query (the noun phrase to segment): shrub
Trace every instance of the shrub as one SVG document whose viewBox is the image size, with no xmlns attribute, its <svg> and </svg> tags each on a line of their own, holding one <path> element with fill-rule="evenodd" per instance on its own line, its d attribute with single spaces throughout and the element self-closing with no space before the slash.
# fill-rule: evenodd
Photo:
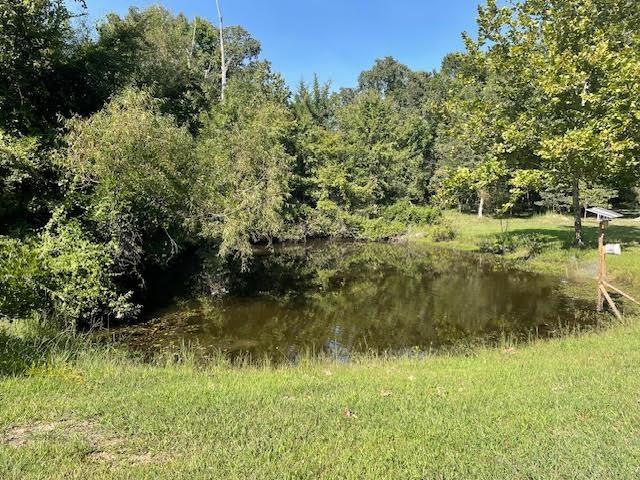
<svg viewBox="0 0 640 480">
<path fill-rule="evenodd" d="M 375 218 L 371 219 L 355 215 L 351 215 L 349 221 L 352 228 L 353 236 L 358 239 L 374 241 L 387 240 L 398 236 L 402 234 L 406 231 L 406 226 L 402 223 L 398 221 L 389 221 L 383 218 Z"/>
<path fill-rule="evenodd" d="M 543 250 L 545 243 L 544 237 L 538 234 L 516 235 L 509 233 L 502 233 L 483 239 L 479 242 L 478 246 L 480 251 L 486 253 L 491 253 L 500 255 L 513 252 L 520 248 L 526 251 L 526 256 L 533 256 L 539 254 Z"/>
<path fill-rule="evenodd" d="M 336 203 L 330 200 L 320 200 L 315 208 L 307 208 L 304 212 L 306 219 L 306 236 L 314 237 L 351 236 L 347 224 L 349 214 L 341 209 Z"/>
<path fill-rule="evenodd" d="M 28 241 L 0 238 L 0 316 L 11 319 L 39 316 L 57 321 L 68 327 L 95 325 L 110 316 L 120 318 L 137 313 L 137 309 L 130 301 L 131 293 L 121 294 L 115 282 L 112 270 L 115 245 L 95 243 L 88 238 L 77 221 L 60 221 L 59 216 L 55 215 L 42 234 Z"/>
<path fill-rule="evenodd" d="M 420 206 L 412 204 L 409 200 L 405 200 L 396 203 L 386 208 L 383 214 L 384 219 L 388 221 L 392 221 L 400 222 L 406 225 L 431 224 L 437 223 L 443 213 L 439 208 L 432 206 Z"/>
<path fill-rule="evenodd" d="M 436 242 L 441 242 L 453 240 L 457 234 L 455 230 L 448 224 L 444 223 L 431 226 L 429 230 L 428 234 L 431 239 Z"/>
<path fill-rule="evenodd" d="M 500 233 L 490 237 L 481 239 L 478 244 L 479 250 L 484 253 L 500 254 L 498 255 L 509 253 L 515 250 L 516 246 L 513 236 L 509 234 Z"/>
<path fill-rule="evenodd" d="M 41 271 L 37 250 L 33 245 L 18 240 L 0 236 L 0 318 L 27 317 L 34 311 L 42 310 L 45 305 L 45 298 L 39 287 Z"/>
<path fill-rule="evenodd" d="M 386 240 L 403 234 L 406 230 L 406 224 L 396 220 L 389 220 L 382 217 L 370 218 L 362 214 L 350 213 L 340 208 L 335 202 L 328 200 L 320 200 L 315 209 L 311 209 L 307 212 L 307 235 L 314 237 L 339 237 L 375 241 Z"/>
</svg>

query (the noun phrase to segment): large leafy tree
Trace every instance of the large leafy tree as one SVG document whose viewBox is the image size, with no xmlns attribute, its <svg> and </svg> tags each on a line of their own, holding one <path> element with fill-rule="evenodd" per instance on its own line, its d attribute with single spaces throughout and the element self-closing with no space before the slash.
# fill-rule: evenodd
<svg viewBox="0 0 640 480">
<path fill-rule="evenodd" d="M 371 69 L 362 72 L 359 76 L 359 88 L 362 90 L 373 90 L 377 92 L 382 96 L 394 94 L 406 89 L 411 81 L 413 73 L 406 65 L 402 64 L 392 57 L 387 56 L 381 59 L 377 59 Z"/>
<path fill-rule="evenodd" d="M 83 42 L 72 27 L 72 14 L 63 0 L 26 0 L 22 1 L 2 0 L 0 6 L 0 126 L 10 132 L 19 132 L 25 134 L 42 132 L 57 123 L 57 114 L 66 114 L 77 110 L 78 95 L 85 91 L 85 82 L 82 75 L 81 46 Z"/>
<path fill-rule="evenodd" d="M 414 71 L 394 58 L 388 56 L 376 60 L 371 69 L 362 72 L 359 77 L 359 87 L 360 91 L 373 90 L 383 97 L 391 97 L 403 107 L 421 110 L 430 91 L 429 84 L 433 75 L 426 72 Z"/>
<path fill-rule="evenodd" d="M 165 263 L 176 253 L 186 237 L 189 189 L 193 178 L 193 138 L 183 127 L 178 127 L 172 117 L 162 114 L 157 101 L 144 91 L 128 89 L 110 102 L 105 109 L 86 119 L 75 119 L 69 123 L 68 147 L 59 161 L 67 173 L 68 187 L 66 207 L 70 214 L 78 216 L 104 241 L 114 241 L 118 246 L 116 258 L 123 274 L 138 273 L 144 263 Z"/>
<path fill-rule="evenodd" d="M 637 177 L 640 152 L 640 85 L 637 80 L 640 70 L 640 3 L 627 0 L 528 0 L 501 8 L 492 0 L 480 11 L 478 43 L 470 45 L 473 50 L 486 49 L 487 69 L 498 79 L 498 102 L 500 117 L 510 122 L 503 125 L 498 150 L 503 153 L 530 152 L 532 158 L 538 158 L 538 167 L 548 169 L 559 178 L 569 178 L 572 184 L 576 244 L 582 245 L 580 181 L 607 181 L 622 184 Z"/>
<path fill-rule="evenodd" d="M 231 80 L 227 88 L 224 103 L 215 106 L 203 119 L 204 124 L 198 140 L 197 179 L 193 187 L 192 202 L 192 214 L 203 236 L 220 242 L 220 254 L 237 256 L 245 263 L 251 255 L 251 244 L 260 241 L 270 241 L 282 235 L 284 227 L 283 213 L 290 194 L 290 182 L 293 160 L 285 146 L 293 130 L 292 117 L 285 104 L 286 92 L 281 79 L 271 73 L 266 66 Z"/>
<path fill-rule="evenodd" d="M 338 126 L 344 136 L 347 160 L 345 165 L 349 172 L 349 179 L 358 189 L 359 195 L 354 201 L 358 208 L 375 209 L 376 205 L 388 204 L 400 199 L 423 200 L 425 195 L 428 172 L 428 148 L 430 144 L 428 124 L 417 114 L 403 111 L 390 99 L 381 97 L 376 93 L 369 91 L 358 95 L 354 102 L 338 112 Z"/>
<path fill-rule="evenodd" d="M 518 84 L 516 80 L 509 79 L 492 64 L 489 54 L 483 46 L 464 34 L 467 52 L 449 55 L 443 62 L 442 71 L 438 76 L 447 93 L 440 98 L 437 139 L 434 148 L 437 160 L 437 168 L 431 180 L 431 188 L 438 192 L 441 198 L 443 192 L 451 191 L 452 186 L 467 177 L 466 172 L 474 178 L 471 196 L 460 203 L 467 205 L 476 203 L 480 214 L 487 200 L 496 211 L 502 208 L 499 199 L 504 197 L 503 193 L 507 188 L 506 179 L 520 169 L 539 168 L 539 159 L 531 145 L 525 142 L 517 146 L 505 144 L 505 136 L 530 98 L 531 92 L 525 83 Z M 496 170 L 490 165 L 500 165 L 501 174 L 487 184 L 484 173 Z M 526 140 L 529 131 L 519 131 Z M 492 185 L 492 188 L 483 188 L 483 184 Z M 480 19 L 484 14 L 484 10 L 480 8 Z"/>
<path fill-rule="evenodd" d="M 19 236 L 27 235 L 30 228 L 43 226 L 49 219 L 51 205 L 59 200 L 58 173 L 51 159 L 50 151 L 56 142 L 55 128 L 61 125 L 60 118 L 76 113 L 86 113 L 85 106 L 89 83 L 84 73 L 83 52 L 86 42 L 84 37 L 73 27 L 74 15 L 69 9 L 72 3 L 59 0 L 38 0 L 0 1 L 0 230 Z"/>
<path fill-rule="evenodd" d="M 128 85 L 149 89 L 156 98 L 164 99 L 163 111 L 174 115 L 180 123 L 197 127 L 200 112 L 209 110 L 218 100 L 220 93 L 220 39 L 218 29 L 205 19 L 197 17 L 190 21 L 182 14 L 176 16 L 159 5 L 142 10 L 131 8 L 126 16 L 108 15 L 106 21 L 98 27 L 98 39 L 91 49 L 96 82 L 104 95 Z M 260 44 L 241 26 L 226 27 L 224 31 L 227 74 L 230 78 L 253 63 L 260 52 Z"/>
</svg>

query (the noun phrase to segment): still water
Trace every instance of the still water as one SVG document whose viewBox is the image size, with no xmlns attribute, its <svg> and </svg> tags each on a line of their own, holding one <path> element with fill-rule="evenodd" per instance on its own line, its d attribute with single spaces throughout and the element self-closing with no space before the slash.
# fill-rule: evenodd
<svg viewBox="0 0 640 480">
<path fill-rule="evenodd" d="M 207 351 L 222 351 L 233 357 L 269 358 L 275 361 L 294 360 L 301 354 L 320 353 L 346 359 L 353 353 L 374 351 L 392 353 L 431 351 L 465 345 L 498 343 L 503 337 L 524 339 L 549 335 L 560 329 L 594 321 L 591 306 L 562 294 L 565 279 L 517 270 L 516 265 L 498 261 L 495 257 L 413 245 L 316 242 L 311 244 L 282 247 L 258 253 L 246 272 L 226 272 L 227 281 L 220 283 L 220 271 L 203 261 L 198 272 L 189 275 L 191 293 L 170 301 L 168 305 L 148 314 L 148 320 L 141 325 L 118 331 L 118 336 L 131 346 L 151 352 L 182 344 L 196 345 Z M 185 280 L 175 276 L 176 291 L 183 290 Z"/>
</svg>

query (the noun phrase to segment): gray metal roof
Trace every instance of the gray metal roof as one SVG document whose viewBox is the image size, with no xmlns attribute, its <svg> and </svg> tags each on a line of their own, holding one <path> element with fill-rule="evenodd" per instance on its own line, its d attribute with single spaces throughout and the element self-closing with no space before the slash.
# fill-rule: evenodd
<svg viewBox="0 0 640 480">
<path fill-rule="evenodd" d="M 586 209 L 587 212 L 597 215 L 598 218 L 611 219 L 619 218 L 623 217 L 623 215 L 614 211 L 603 208 L 597 207 L 591 207 Z"/>
</svg>

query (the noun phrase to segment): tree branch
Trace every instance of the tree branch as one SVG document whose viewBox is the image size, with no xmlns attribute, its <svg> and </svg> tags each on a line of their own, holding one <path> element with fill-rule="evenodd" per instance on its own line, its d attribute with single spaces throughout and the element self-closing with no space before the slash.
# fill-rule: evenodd
<svg viewBox="0 0 640 480">
<path fill-rule="evenodd" d="M 225 58 L 224 33 L 224 25 L 222 12 L 221 12 L 219 0 L 216 0 L 216 5 L 218 13 L 219 23 L 220 48 L 221 62 L 221 102 L 224 102 L 225 96 L 225 91 L 227 80 L 227 71 L 228 69 Z"/>
</svg>

